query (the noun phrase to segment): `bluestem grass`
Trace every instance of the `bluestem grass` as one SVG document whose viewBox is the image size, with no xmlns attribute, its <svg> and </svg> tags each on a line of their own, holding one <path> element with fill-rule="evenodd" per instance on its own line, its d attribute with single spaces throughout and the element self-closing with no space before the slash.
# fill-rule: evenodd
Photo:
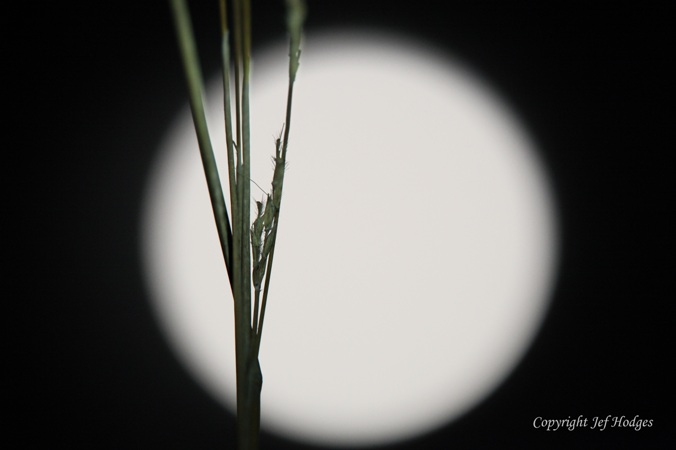
<svg viewBox="0 0 676 450">
<path fill-rule="evenodd" d="M 186 0 L 170 0 L 188 88 L 191 109 L 218 234 L 234 300 L 235 319 L 237 392 L 237 449 L 242 450 L 258 449 L 260 422 L 260 399 L 262 376 L 258 358 L 265 316 L 277 234 L 290 129 L 293 88 L 299 64 L 302 27 L 306 14 L 303 0 L 287 0 L 287 27 L 289 35 L 289 78 L 284 129 L 275 142 L 274 168 L 271 192 L 260 202 L 256 202 L 256 216 L 252 224 L 250 214 L 250 76 L 251 48 L 251 9 L 249 0 L 234 0 L 230 8 L 225 0 L 219 0 L 222 52 L 226 146 L 228 169 L 231 221 L 228 214 L 207 126 L 203 103 L 204 89 L 200 67 Z M 233 115 L 231 87 L 235 97 Z M 231 22 L 233 35 L 231 40 L 230 27 Z"/>
</svg>

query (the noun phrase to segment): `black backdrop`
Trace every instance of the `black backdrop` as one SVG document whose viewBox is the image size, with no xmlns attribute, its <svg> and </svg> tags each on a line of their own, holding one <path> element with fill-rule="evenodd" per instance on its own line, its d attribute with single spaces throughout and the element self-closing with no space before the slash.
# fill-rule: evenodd
<svg viewBox="0 0 676 450">
<path fill-rule="evenodd" d="M 675 442 L 673 394 L 666 364 L 673 356 L 670 310 L 674 297 L 669 274 L 673 260 L 668 213 L 672 208 L 668 132 L 666 62 L 674 56 L 669 50 L 666 2 L 532 2 L 482 1 L 445 2 L 351 1 L 310 1 L 309 31 L 333 26 L 373 27 L 405 33 L 462 58 L 512 104 L 535 137 L 552 178 L 560 212 L 562 239 L 561 269 L 551 310 L 537 340 L 517 369 L 496 393 L 453 425 L 396 447 L 402 449 L 494 448 L 667 448 Z M 111 448 L 215 449 L 233 447 L 234 419 L 189 377 L 164 342 L 148 304 L 139 261 L 139 215 L 142 190 L 159 140 L 186 96 L 167 4 L 161 1 L 26 3 L 3 14 L 5 90 L 5 163 L 2 168 L 7 202 L 3 222 L 8 314 L 6 406 L 10 431 L 17 431 L 12 448 Z M 532 427 L 534 417 L 562 418 L 612 415 L 653 419 L 651 428 L 545 432 Z M 191 5 L 206 70 L 216 70 L 218 50 L 216 2 L 200 1 Z M 284 35 L 282 3 L 257 1 L 254 6 L 255 46 Z M 263 449 L 307 449 L 311 448 L 264 434 Z"/>
</svg>

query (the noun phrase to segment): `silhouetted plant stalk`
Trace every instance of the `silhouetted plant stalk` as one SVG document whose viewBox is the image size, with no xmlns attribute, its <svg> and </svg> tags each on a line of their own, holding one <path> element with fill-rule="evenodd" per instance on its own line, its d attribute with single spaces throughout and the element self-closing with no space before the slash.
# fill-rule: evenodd
<svg viewBox="0 0 676 450">
<path fill-rule="evenodd" d="M 275 142 L 274 168 L 271 192 L 256 204 L 255 218 L 251 224 L 250 201 L 250 109 L 251 13 L 250 0 L 233 0 L 229 6 L 225 0 L 219 3 L 222 44 L 224 107 L 231 221 L 227 211 L 222 187 L 208 131 L 203 101 L 204 85 L 186 0 L 170 0 L 188 88 L 191 109 L 217 230 L 234 301 L 235 320 L 237 395 L 237 447 L 241 450 L 257 449 L 259 440 L 262 376 L 258 358 L 268 296 L 279 219 L 291 119 L 293 88 L 299 64 L 302 27 L 305 16 L 305 6 L 303 0 L 287 0 L 287 25 L 289 36 L 289 78 L 285 121 L 280 135 Z M 234 109 L 232 104 L 231 91 L 234 92 Z"/>
</svg>

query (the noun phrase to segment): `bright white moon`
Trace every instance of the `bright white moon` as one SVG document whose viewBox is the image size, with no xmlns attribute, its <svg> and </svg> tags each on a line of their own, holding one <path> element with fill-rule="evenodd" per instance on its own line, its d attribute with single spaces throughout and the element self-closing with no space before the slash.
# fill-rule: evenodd
<svg viewBox="0 0 676 450">
<path fill-rule="evenodd" d="M 297 81 L 279 238 L 261 352 L 263 428 L 269 432 L 320 445 L 366 445 L 392 442 L 428 431 L 452 421 L 490 394 L 517 364 L 534 337 L 547 306 L 556 258 L 555 219 L 549 187 L 530 141 L 519 122 L 494 93 L 463 65 L 406 40 L 374 34 L 337 33 L 307 37 Z M 149 181 L 143 224 L 143 255 L 154 306 L 169 340 L 188 369 L 216 398 L 235 408 L 233 307 L 191 121 L 186 107 L 167 134 Z M 283 123 L 287 78 L 286 47 L 280 46 L 255 55 L 252 107 L 253 181 L 269 190 L 275 138 Z M 217 80 L 210 91 L 211 133 L 216 149 L 224 149 L 221 98 Z M 221 150 L 222 180 L 227 180 L 224 154 Z M 263 195 L 254 185 L 251 190 L 257 200 Z"/>
</svg>

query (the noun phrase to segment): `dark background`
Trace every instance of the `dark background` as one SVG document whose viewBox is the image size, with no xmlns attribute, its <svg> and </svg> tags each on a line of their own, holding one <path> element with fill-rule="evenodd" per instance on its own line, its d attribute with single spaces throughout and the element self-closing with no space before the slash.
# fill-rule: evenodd
<svg viewBox="0 0 676 450">
<path fill-rule="evenodd" d="M 535 343 L 511 377 L 493 395 L 453 425 L 395 448 L 403 449 L 492 448 L 672 448 L 676 438 L 672 371 L 666 367 L 674 354 L 669 328 L 673 322 L 673 223 L 667 216 L 673 208 L 673 163 L 667 162 L 671 147 L 673 105 L 667 109 L 667 60 L 674 60 L 665 2 L 532 2 L 486 1 L 443 2 L 353 1 L 310 1 L 309 31 L 330 27 L 373 27 L 405 33 L 458 57 L 483 76 L 514 108 L 535 138 L 553 182 L 562 228 L 560 272 L 551 310 Z M 129 449 L 135 448 L 192 449 L 232 448 L 235 420 L 191 379 L 167 347 L 150 311 L 139 261 L 139 212 L 144 183 L 159 141 L 172 117 L 187 99 L 167 3 L 162 1 L 78 2 L 25 2 L 3 14 L 4 103 L 5 159 L 2 172 L 5 186 L 4 249 L 8 298 L 6 353 L 10 355 L 4 396 L 8 430 L 17 432 L 12 448 Z M 574 418 L 581 414 L 588 417 L 612 415 L 654 420 L 651 428 L 545 432 L 532 428 L 533 418 Z M 194 1 L 192 8 L 206 71 L 217 69 L 218 42 L 217 2 Z M 284 35 L 282 2 L 258 1 L 253 3 L 256 47 Z M 263 434 L 263 449 L 308 449 L 312 448 Z"/>
</svg>

